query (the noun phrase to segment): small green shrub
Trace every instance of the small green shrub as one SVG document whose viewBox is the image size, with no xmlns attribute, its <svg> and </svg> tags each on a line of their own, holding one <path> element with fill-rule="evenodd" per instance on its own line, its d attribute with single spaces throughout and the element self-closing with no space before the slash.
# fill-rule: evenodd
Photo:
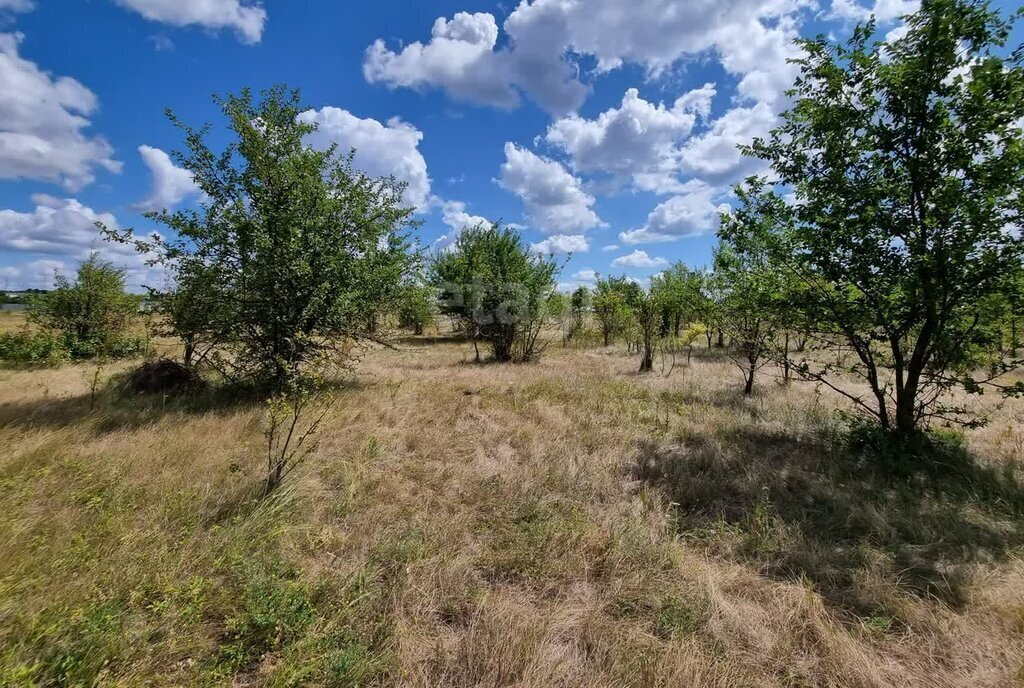
<svg viewBox="0 0 1024 688">
<path fill-rule="evenodd" d="M 68 360 L 71 356 L 63 338 L 57 334 L 45 332 L 24 331 L 0 333 L 0 360 L 12 362 L 37 365 L 56 366 Z"/>
</svg>

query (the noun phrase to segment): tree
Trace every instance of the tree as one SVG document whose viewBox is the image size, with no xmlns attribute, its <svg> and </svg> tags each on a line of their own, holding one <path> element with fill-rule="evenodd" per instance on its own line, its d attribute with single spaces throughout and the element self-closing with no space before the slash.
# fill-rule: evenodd
<svg viewBox="0 0 1024 688">
<path fill-rule="evenodd" d="M 400 326 L 413 329 L 414 335 L 422 335 L 425 329 L 435 323 L 438 312 L 438 296 L 437 291 L 434 287 L 416 279 L 404 285 L 400 299 L 398 313 Z"/>
<path fill-rule="evenodd" d="M 681 261 L 677 262 L 660 274 L 652 278 L 651 291 L 657 293 L 661 309 L 661 318 L 660 335 L 679 337 L 683 325 L 694 319 L 700 297 L 701 275 Z"/>
<path fill-rule="evenodd" d="M 140 298 L 126 293 L 124 286 L 125 271 L 101 260 L 98 253 L 94 252 L 79 266 L 74 283 L 58 273 L 55 277 L 55 287 L 51 292 L 31 298 L 28 307 L 28 318 L 46 329 L 60 333 L 72 355 L 78 357 L 111 354 L 129 328 L 132 318 L 138 313 Z"/>
<path fill-rule="evenodd" d="M 601 327 L 604 345 L 608 346 L 615 337 L 623 333 L 633 318 L 631 311 L 631 303 L 635 302 L 639 287 L 624 277 L 599 278 L 598 276 L 592 301 L 595 315 Z"/>
<path fill-rule="evenodd" d="M 904 438 L 914 435 L 929 418 L 962 419 L 967 410 L 941 404 L 942 394 L 956 384 L 977 392 L 1014 363 L 1002 360 L 983 379 L 975 379 L 976 353 L 985 335 L 978 327 L 984 298 L 1005 288 L 1004 276 L 1019 266 L 1024 248 L 1020 231 L 1024 201 L 1024 137 L 1019 126 L 1024 113 L 1024 49 L 1004 50 L 1012 26 L 984 3 L 964 0 L 925 0 L 919 12 L 907 18 L 907 34 L 887 43 L 873 42 L 874 23 L 858 26 L 845 47 L 821 38 L 801 41 L 800 74 L 791 93 L 795 102 L 768 140 L 757 140 L 744 151 L 770 162 L 779 183 L 794 192 L 791 230 L 776 238 L 776 256 L 805 283 L 828 320 L 819 334 L 826 340 L 851 346 L 859 361 L 854 370 L 869 384 L 873 401 L 845 391 L 830 381 L 829 369 L 802 371 L 846 394 L 887 429 Z"/>
<path fill-rule="evenodd" d="M 569 311 L 570 318 L 569 323 L 569 327 L 566 339 L 569 340 L 583 329 L 587 313 L 590 307 L 591 297 L 590 290 L 585 286 L 579 286 L 571 295 Z"/>
<path fill-rule="evenodd" d="M 719 233 L 720 242 L 714 253 L 714 267 L 724 291 L 721 306 L 721 327 L 730 334 L 729 356 L 744 373 L 744 395 L 753 393 L 756 372 L 770 360 L 778 327 L 778 312 L 783 299 L 780 288 L 781 274 L 772 260 L 767 246 L 760 242 L 771 229 L 762 225 L 773 221 L 774 217 L 762 213 L 760 207 L 751 199 L 758 198 L 740 187 L 736 190 L 740 205 L 733 212 L 722 215 Z"/>
<path fill-rule="evenodd" d="M 640 357 L 639 373 L 652 371 L 655 347 L 661 322 L 662 305 L 659 301 L 658 295 L 651 290 L 647 291 L 640 290 L 635 300 L 632 310 L 636 321 L 637 347 Z"/>
<path fill-rule="evenodd" d="M 460 234 L 453 248 L 435 258 L 431 267 L 432 282 L 441 292 L 440 306 L 442 311 L 458 318 L 475 343 L 483 341 L 490 347 L 494 360 L 522 362 L 536 360 L 542 349 L 539 339 L 545 316 L 547 299 L 555 288 L 554 279 L 560 268 L 553 258 L 531 253 L 516 230 L 495 223 L 467 228 Z"/>
<path fill-rule="evenodd" d="M 309 369 L 344 354 L 340 342 L 376 339 L 366 326 L 396 303 L 404 277 L 418 260 L 409 250 L 408 230 L 416 225 L 401 199 L 403 187 L 392 178 L 373 179 L 352 168 L 352 152 L 341 156 L 334 147 L 316 151 L 305 139 L 316 127 L 303 119 L 299 93 L 277 85 L 256 101 L 249 90 L 217 100 L 235 139 L 218 153 L 205 142 L 209 126 L 197 130 L 182 123 L 172 112 L 167 115 L 184 132 L 187 152 L 175 155 L 177 163 L 190 172 L 205 197 L 198 210 L 158 211 L 147 216 L 172 230 L 173 238 L 136 242 L 141 250 L 154 251 L 173 272 L 179 290 L 202 294 L 211 314 L 210 321 L 190 323 L 180 334 L 202 331 L 215 340 L 220 365 L 233 377 L 271 384 L 279 393 Z M 130 232 L 114 236 L 122 240 L 135 240 Z"/>
</svg>

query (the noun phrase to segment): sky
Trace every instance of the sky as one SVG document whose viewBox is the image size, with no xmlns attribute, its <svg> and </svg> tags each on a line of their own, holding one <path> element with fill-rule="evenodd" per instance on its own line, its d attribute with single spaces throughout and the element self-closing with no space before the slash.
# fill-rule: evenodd
<svg viewBox="0 0 1024 688">
<path fill-rule="evenodd" d="M 709 263 L 719 211 L 730 207 L 732 184 L 764 168 L 735 149 L 776 125 L 794 75 L 795 38 L 822 34 L 845 37 L 856 23 L 874 14 L 882 36 L 901 29 L 900 17 L 916 9 L 916 0 L 792 0 L 523 0 L 519 4 L 469 0 L 262 0 L 0 0 L 0 289 L 49 288 L 55 271 L 68 274 L 93 250 L 126 269 L 129 289 L 137 291 L 161 278 L 128 248 L 103 242 L 93 223 L 141 232 L 165 231 L 142 216 L 146 210 L 187 206 L 199 202 L 191 177 L 168 154 L 183 147 L 181 135 L 164 116 L 168 107 L 190 125 L 213 124 L 211 143 L 225 142 L 224 121 L 211 96 L 284 83 L 300 89 L 309 109 L 302 117 L 319 125 L 309 144 L 356 148 L 356 166 L 373 175 L 392 174 L 408 184 L 404 200 L 417 209 L 419 243 L 431 250 L 444 250 L 467 224 L 496 219 L 518 226 L 534 251 L 555 252 L 564 263 L 561 288 L 592 284 L 595 274 L 624 274 L 642 281 L 679 259 L 694 267 Z"/>
</svg>

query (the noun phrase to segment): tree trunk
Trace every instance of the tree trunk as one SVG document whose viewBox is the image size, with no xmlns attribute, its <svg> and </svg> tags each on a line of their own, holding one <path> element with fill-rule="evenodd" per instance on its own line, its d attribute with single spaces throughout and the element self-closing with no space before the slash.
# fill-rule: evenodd
<svg viewBox="0 0 1024 688">
<path fill-rule="evenodd" d="M 788 358 L 790 341 L 790 335 L 788 331 L 784 334 L 784 350 L 783 354 L 784 380 L 787 384 L 790 380 L 790 363 Z"/>
<path fill-rule="evenodd" d="M 653 352 L 645 347 L 641 360 L 639 372 L 650 372 L 653 368 Z"/>
<path fill-rule="evenodd" d="M 751 395 L 752 393 L 754 382 L 756 367 L 752 361 L 747 371 L 744 390 L 744 395 Z"/>
<path fill-rule="evenodd" d="M 719 348 L 723 348 L 725 344 L 724 343 L 724 333 L 721 328 L 717 328 L 717 340 L 715 346 Z"/>
</svg>

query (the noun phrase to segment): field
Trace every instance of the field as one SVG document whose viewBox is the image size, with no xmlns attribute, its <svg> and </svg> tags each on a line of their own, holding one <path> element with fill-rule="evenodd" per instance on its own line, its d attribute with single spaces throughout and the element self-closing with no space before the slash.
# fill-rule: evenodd
<svg viewBox="0 0 1024 688">
<path fill-rule="evenodd" d="M 366 351 L 337 392 L 313 454 L 270 498 L 258 498 L 264 469 L 263 404 L 213 392 L 193 400 L 118 396 L 108 382 L 123 366 L 70 365 L 55 369 L 0 371 L 0 685 L 746 686 L 1012 686 L 1024 681 L 1024 497 L 1018 483 L 1024 467 L 1024 401 L 1009 402 L 984 428 L 969 431 L 921 473 L 901 473 L 850 448 L 834 411 L 846 407 L 837 397 L 808 383 L 781 385 L 767 368 L 752 399 L 742 398 L 740 374 L 718 350 L 697 350 L 690 365 L 642 376 L 623 347 L 576 349 L 552 345 L 537 365 L 473 365 L 471 345 L 453 338 L 425 336 Z"/>
</svg>

